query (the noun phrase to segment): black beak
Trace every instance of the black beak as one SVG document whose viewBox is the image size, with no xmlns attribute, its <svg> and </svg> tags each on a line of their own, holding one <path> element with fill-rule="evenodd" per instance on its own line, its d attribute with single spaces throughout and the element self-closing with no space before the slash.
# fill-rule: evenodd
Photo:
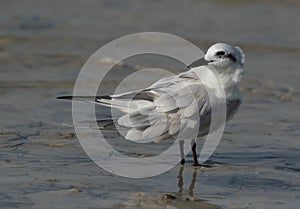
<svg viewBox="0 0 300 209">
<path fill-rule="evenodd" d="M 188 64 L 187 68 L 192 68 L 201 66 L 206 65 L 210 62 L 206 60 L 205 61 L 204 57 L 200 59 L 193 62 L 189 65 Z"/>
</svg>

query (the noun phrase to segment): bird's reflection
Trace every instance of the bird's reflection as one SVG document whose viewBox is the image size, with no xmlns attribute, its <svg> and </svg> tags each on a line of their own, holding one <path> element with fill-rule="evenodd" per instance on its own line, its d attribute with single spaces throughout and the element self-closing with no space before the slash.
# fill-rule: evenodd
<svg viewBox="0 0 300 209">
<path fill-rule="evenodd" d="M 189 186 L 188 192 L 190 199 L 194 199 L 194 192 L 195 184 L 197 176 L 198 170 L 197 172 L 197 167 L 194 167 L 192 177 L 191 182 Z M 183 165 L 181 165 L 179 171 L 177 178 L 178 178 L 178 193 L 179 195 L 183 195 L 183 190 L 184 192 L 183 187 L 184 183 L 183 180 L 183 173 L 185 166 Z"/>
<path fill-rule="evenodd" d="M 177 178 L 178 178 L 178 193 L 182 193 L 183 189 L 183 183 L 184 185 L 183 181 L 183 177 L 184 165 L 181 165 L 179 171 Z"/>
<path fill-rule="evenodd" d="M 112 207 L 112 209 L 154 209 L 152 208 L 159 209 L 194 209 L 198 208 L 213 209 L 220 209 L 220 207 L 209 203 L 203 200 L 195 198 L 194 191 L 197 175 L 199 167 L 193 167 L 192 177 L 191 181 L 189 185 L 187 194 L 185 194 L 184 185 L 184 173 L 185 165 L 180 165 L 178 175 L 177 177 L 178 181 L 178 192 L 162 193 L 146 193 L 142 192 L 133 194 L 131 200 L 119 205 Z M 187 170 L 192 167 L 186 167 Z"/>
</svg>

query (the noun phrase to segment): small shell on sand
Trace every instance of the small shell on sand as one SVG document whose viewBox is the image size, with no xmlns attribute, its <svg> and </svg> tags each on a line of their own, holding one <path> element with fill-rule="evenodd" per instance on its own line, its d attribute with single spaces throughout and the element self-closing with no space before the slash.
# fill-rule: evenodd
<svg viewBox="0 0 300 209">
<path fill-rule="evenodd" d="M 74 187 L 69 190 L 69 191 L 73 193 L 78 193 L 83 191 L 77 188 Z"/>
<path fill-rule="evenodd" d="M 176 199 L 176 198 L 177 197 L 172 194 L 167 194 L 167 193 L 163 195 L 163 199 L 173 200 Z"/>
</svg>

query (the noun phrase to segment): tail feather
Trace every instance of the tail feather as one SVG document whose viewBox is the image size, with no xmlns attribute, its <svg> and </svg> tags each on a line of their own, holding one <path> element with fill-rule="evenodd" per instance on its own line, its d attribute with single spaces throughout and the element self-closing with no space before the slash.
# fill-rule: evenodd
<svg viewBox="0 0 300 209">
<path fill-rule="evenodd" d="M 133 112 L 142 107 L 149 107 L 153 106 L 153 102 L 148 100 L 136 99 L 137 98 L 132 99 L 129 99 L 128 95 L 122 96 L 124 95 L 119 95 L 119 98 L 115 95 L 112 96 L 106 95 L 102 96 L 58 96 L 57 99 L 73 100 L 90 102 L 94 103 L 113 108 L 117 109 L 125 113 L 129 113 Z"/>
<path fill-rule="evenodd" d="M 71 100 L 88 101 L 97 102 L 97 100 L 106 99 L 111 99 L 111 97 L 107 95 L 101 96 L 71 96 L 67 95 L 69 96 L 59 96 L 55 97 L 58 99 Z"/>
<path fill-rule="evenodd" d="M 95 122 L 84 121 L 76 122 L 75 126 L 85 128 L 93 128 L 97 129 L 122 133 L 122 134 L 126 139 L 140 143 L 154 141 L 158 142 L 168 136 L 168 127 L 164 126 L 167 120 L 164 113 L 157 112 L 153 113 L 155 110 L 154 100 L 158 95 L 148 90 L 144 90 L 140 92 L 133 92 L 125 94 L 114 95 L 108 96 L 109 95 L 101 96 L 58 96 L 57 99 L 73 100 L 90 102 L 117 109 L 126 114 L 119 118 L 98 119 L 96 125 Z"/>
</svg>

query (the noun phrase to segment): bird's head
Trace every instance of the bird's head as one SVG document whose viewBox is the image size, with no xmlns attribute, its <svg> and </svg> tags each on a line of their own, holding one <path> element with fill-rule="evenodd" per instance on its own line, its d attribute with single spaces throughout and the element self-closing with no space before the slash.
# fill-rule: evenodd
<svg viewBox="0 0 300 209">
<path fill-rule="evenodd" d="M 205 55 L 204 59 L 209 62 L 208 64 L 216 68 L 230 68 L 228 67 L 235 68 L 242 68 L 245 62 L 245 56 L 243 52 L 239 47 L 230 45 L 225 43 L 216 43 L 210 47 Z"/>
</svg>

